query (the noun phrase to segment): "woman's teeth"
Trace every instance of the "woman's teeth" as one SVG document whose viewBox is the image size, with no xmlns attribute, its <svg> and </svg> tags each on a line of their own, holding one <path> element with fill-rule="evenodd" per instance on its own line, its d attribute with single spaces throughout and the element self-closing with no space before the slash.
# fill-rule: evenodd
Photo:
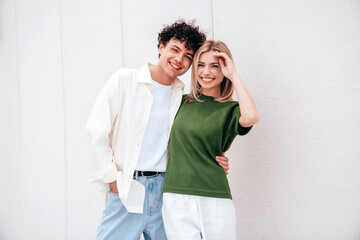
<svg viewBox="0 0 360 240">
<path fill-rule="evenodd" d="M 214 79 L 212 78 L 202 78 L 203 81 L 208 82 L 210 82 Z"/>
</svg>

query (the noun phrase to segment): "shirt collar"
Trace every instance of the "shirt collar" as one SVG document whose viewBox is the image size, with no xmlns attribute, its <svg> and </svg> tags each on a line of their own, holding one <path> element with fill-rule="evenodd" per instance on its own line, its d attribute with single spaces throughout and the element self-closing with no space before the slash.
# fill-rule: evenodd
<svg viewBox="0 0 360 240">
<path fill-rule="evenodd" d="M 141 67 L 139 71 L 139 75 L 138 82 L 143 83 L 149 84 L 152 85 L 152 80 L 150 72 L 150 66 L 154 66 L 154 65 L 150 63 L 147 63 Z M 180 79 L 176 78 L 171 85 L 173 89 L 175 87 L 184 89 L 184 84 Z"/>
</svg>

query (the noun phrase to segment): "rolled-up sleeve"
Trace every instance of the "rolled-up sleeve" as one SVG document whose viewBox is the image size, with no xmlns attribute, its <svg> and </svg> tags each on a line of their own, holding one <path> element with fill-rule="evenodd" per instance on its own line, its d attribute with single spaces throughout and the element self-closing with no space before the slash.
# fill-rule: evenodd
<svg viewBox="0 0 360 240">
<path fill-rule="evenodd" d="M 98 96 L 92 109 L 86 125 L 86 131 L 88 140 L 90 144 L 90 151 L 97 171 L 89 176 L 91 182 L 109 183 L 115 181 L 117 177 L 117 167 L 113 160 L 113 152 L 111 144 L 111 140 L 112 132 L 119 110 L 121 96 L 120 85 L 120 72 L 117 72 L 109 79 Z"/>
</svg>

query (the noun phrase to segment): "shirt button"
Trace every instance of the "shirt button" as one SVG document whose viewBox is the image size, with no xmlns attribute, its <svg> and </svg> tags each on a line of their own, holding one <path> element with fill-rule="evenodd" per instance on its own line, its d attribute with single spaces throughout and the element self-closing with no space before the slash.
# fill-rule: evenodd
<svg viewBox="0 0 360 240">
<path fill-rule="evenodd" d="M 138 142 L 137 145 L 140 146 L 140 142 Z"/>
</svg>

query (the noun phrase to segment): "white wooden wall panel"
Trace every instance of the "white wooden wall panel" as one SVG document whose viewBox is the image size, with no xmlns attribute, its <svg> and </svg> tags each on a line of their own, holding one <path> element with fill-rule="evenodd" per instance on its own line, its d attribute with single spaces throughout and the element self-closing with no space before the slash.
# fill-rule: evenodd
<svg viewBox="0 0 360 240">
<path fill-rule="evenodd" d="M 248 136 L 237 138 L 228 154 L 231 162 L 229 179 L 237 211 L 238 239 L 298 240 L 307 239 L 323 240 L 359 239 L 359 210 L 360 186 L 359 182 L 360 130 L 356 124 L 360 118 L 359 83 L 360 28 L 359 5 L 357 0 L 342 1 L 304 1 L 292 2 L 281 0 L 271 2 L 257 1 L 209 0 L 176 2 L 172 1 L 108 0 L 49 0 L 26 1 L 22 0 L 1 0 L 0 8 L 0 95 L 2 115 L 0 122 L 1 189 L 3 194 L 0 200 L 0 239 L 93 239 L 104 207 L 104 199 L 97 186 L 89 183 L 87 177 L 93 170 L 84 135 L 84 125 L 97 95 L 110 75 L 122 66 L 139 68 L 147 61 L 157 63 L 157 34 L 161 28 L 179 18 L 196 19 L 200 28 L 208 33 L 208 37 L 225 41 L 231 49 L 239 72 L 257 104 L 262 119 Z M 190 76 L 189 72 L 180 78 L 189 86 Z"/>
<path fill-rule="evenodd" d="M 63 90 L 61 56 L 59 2 L 55 0 L 43 0 L 35 1 L 17 0 L 16 4 L 18 41 L 20 102 L 22 158 L 22 170 L 17 176 L 21 178 L 21 211 L 22 217 L 19 221 L 19 230 L 23 239 L 66 239 L 66 206 L 65 173 L 64 123 L 63 100 Z"/>
<path fill-rule="evenodd" d="M 89 184 L 88 175 L 94 171 L 93 161 L 90 157 L 87 139 L 85 137 L 84 130 L 87 119 L 96 97 L 109 77 L 117 70 L 122 67 L 120 0 L 104 1 L 97 0 L 89 1 L 85 0 L 81 1 L 61 0 L 61 7 L 63 56 L 63 72 L 65 87 L 65 114 L 66 136 L 67 192 L 68 239 L 95 239 L 96 229 L 101 217 L 104 206 L 104 195 L 100 192 L 97 184 Z"/>
<path fill-rule="evenodd" d="M 195 19 L 201 30 L 207 33 L 210 38 L 211 34 L 211 15 L 210 0 L 177 2 L 179 1 L 163 1 L 159 0 L 151 1 L 143 1 L 137 0 L 129 1 L 122 1 L 122 16 L 124 40 L 124 63 L 125 67 L 133 67 L 137 68 L 142 66 L 147 61 L 156 64 L 158 55 L 157 46 L 157 39 L 159 31 L 166 25 L 170 24 L 181 18 L 188 20 Z M 186 85 L 186 91 L 189 87 L 190 79 L 190 70 L 180 78 Z"/>
<path fill-rule="evenodd" d="M 21 216 L 19 209 L 21 201 L 21 164 L 20 127 L 19 104 L 18 84 L 17 69 L 16 28 L 15 5 L 13 1 L 8 0 L 0 1 L 0 108 L 1 112 L 0 123 L 0 165 L 1 163 L 0 173 L 1 179 L 0 184 L 0 188 L 2 192 L 0 199 L 0 239 L 19 239 L 20 235 L 17 225 Z"/>
<path fill-rule="evenodd" d="M 353 212 L 354 200 L 360 197 L 359 179 L 356 173 L 360 171 L 360 165 L 357 161 L 360 150 L 350 147 L 354 142 L 360 143 L 359 129 L 351 126 L 356 117 L 359 118 L 359 84 L 359 42 L 360 36 L 359 5 L 353 1 L 341 2 L 303 1 L 299 2 L 279 1 L 224 1 L 214 0 L 214 30 L 215 38 L 222 39 L 230 46 L 238 69 L 246 85 L 257 103 L 262 118 L 249 136 L 237 139 L 230 155 L 232 161 L 230 179 L 238 215 L 238 239 L 330 239 L 328 240 L 360 238 L 358 226 L 360 215 Z"/>
</svg>

